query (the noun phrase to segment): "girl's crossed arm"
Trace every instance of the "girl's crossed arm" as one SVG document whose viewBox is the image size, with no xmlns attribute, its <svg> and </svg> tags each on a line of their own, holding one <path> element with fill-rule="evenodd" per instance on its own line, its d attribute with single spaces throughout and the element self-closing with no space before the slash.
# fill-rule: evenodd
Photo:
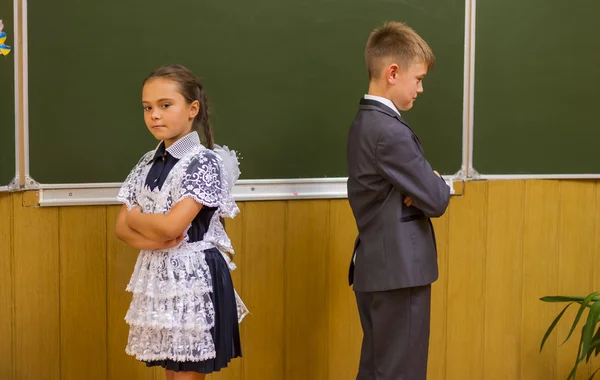
<svg viewBox="0 0 600 380">
<path fill-rule="evenodd" d="M 118 216 L 116 226 L 116 234 L 118 238 L 134 248 L 142 250 L 152 250 L 165 249 L 173 247 L 183 240 L 184 236 L 183 234 L 173 239 L 162 241 L 151 240 L 133 229 L 129 226 L 126 219 L 128 213 L 127 206 L 123 205 Z"/>
<path fill-rule="evenodd" d="M 177 203 L 165 214 L 143 214 L 139 206 L 126 213 L 126 222 L 131 228 L 147 238 L 156 241 L 169 241 L 177 238 L 181 236 L 202 208 L 201 204 L 190 198 L 185 198 Z"/>
</svg>

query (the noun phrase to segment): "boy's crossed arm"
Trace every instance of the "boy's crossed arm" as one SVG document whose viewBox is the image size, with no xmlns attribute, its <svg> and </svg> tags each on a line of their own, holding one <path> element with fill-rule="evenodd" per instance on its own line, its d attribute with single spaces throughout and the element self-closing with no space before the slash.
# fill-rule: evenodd
<svg viewBox="0 0 600 380">
<path fill-rule="evenodd" d="M 418 149 L 411 133 L 403 129 L 390 127 L 383 131 L 378 141 L 376 151 L 377 163 L 382 174 L 388 180 L 400 191 L 408 196 L 404 201 L 406 205 L 413 205 L 419 209 L 428 217 L 439 217 L 444 213 L 448 205 L 450 197 L 450 188 L 436 171 L 434 171 Z"/>
<path fill-rule="evenodd" d="M 411 207 L 413 204 L 412 200 L 409 195 L 404 198 L 404 203 L 407 207 Z M 437 175 L 437 176 L 441 178 L 441 175 L 435 170 L 432 171 Z"/>
</svg>

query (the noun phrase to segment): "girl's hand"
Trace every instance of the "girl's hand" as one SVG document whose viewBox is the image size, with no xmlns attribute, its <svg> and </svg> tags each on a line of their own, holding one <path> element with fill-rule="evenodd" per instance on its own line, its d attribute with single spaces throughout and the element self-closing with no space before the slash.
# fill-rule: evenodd
<svg viewBox="0 0 600 380">
<path fill-rule="evenodd" d="M 165 249 L 170 248 L 177 246 L 180 242 L 184 240 L 186 235 L 185 234 L 181 234 L 180 236 L 175 239 L 174 239 L 164 242 L 164 247 Z"/>
<path fill-rule="evenodd" d="M 141 214 L 142 212 L 142 207 L 138 205 L 137 206 L 133 208 L 128 212 L 131 213 L 137 213 Z"/>
<path fill-rule="evenodd" d="M 202 204 L 190 198 L 179 200 L 166 214 L 158 213 L 143 213 L 141 207 L 136 207 L 129 211 L 126 216 L 128 226 L 147 238 L 153 241 L 165 242 L 174 240 L 177 241 L 201 210 Z"/>
<path fill-rule="evenodd" d="M 127 223 L 131 226 L 132 222 L 132 219 L 141 214 L 142 214 L 142 207 L 138 205 L 127 212 L 126 219 Z"/>
<path fill-rule="evenodd" d="M 147 238 L 132 228 L 127 220 L 128 216 L 133 215 L 143 216 L 140 208 L 128 210 L 127 206 L 123 205 L 117 219 L 115 230 L 117 237 L 132 247 L 141 250 L 157 250 L 168 249 L 177 246 L 182 241 L 183 241 L 186 235 L 182 233 L 181 235 L 174 239 L 154 240 Z"/>
</svg>

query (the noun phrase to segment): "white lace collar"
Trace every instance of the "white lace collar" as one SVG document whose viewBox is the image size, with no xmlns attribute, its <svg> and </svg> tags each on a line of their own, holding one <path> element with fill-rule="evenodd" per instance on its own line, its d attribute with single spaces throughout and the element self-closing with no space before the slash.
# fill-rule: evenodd
<svg viewBox="0 0 600 380">
<path fill-rule="evenodd" d="M 202 146 L 200 138 L 197 131 L 193 131 L 178 140 L 169 147 L 165 151 L 175 158 L 180 159 L 195 148 L 199 146 Z M 155 149 L 152 157 L 156 158 L 157 154 L 160 154 L 162 149 L 163 148 L 160 147 L 164 145 L 164 141 L 161 141 Z"/>
</svg>

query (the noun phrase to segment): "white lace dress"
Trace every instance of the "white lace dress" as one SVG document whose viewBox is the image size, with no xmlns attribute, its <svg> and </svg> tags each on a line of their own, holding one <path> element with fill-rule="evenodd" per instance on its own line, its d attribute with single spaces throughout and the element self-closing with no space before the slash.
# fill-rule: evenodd
<svg viewBox="0 0 600 380">
<path fill-rule="evenodd" d="M 231 194 L 231 189 L 239 174 L 236 155 L 225 148 L 218 147 L 213 151 L 199 145 L 184 155 L 175 165 L 166 177 L 163 185 L 152 190 L 145 184 L 155 151 L 145 154 L 128 176 L 118 194 L 118 200 L 131 209 L 139 205 L 145 213 L 166 213 L 178 202 L 186 198 L 191 198 L 207 207 L 216 207 L 217 211 L 213 214 L 207 231 L 201 241 L 189 242 L 187 237 L 176 247 L 166 250 L 141 250 L 130 281 L 126 289 L 134 295 L 125 319 L 130 326 L 129 337 L 126 352 L 143 361 L 170 360 L 180 362 L 198 362 L 215 358 L 215 343 L 210 331 L 215 325 L 215 306 L 211 300 L 212 284 L 211 273 L 205 259 L 205 250 L 215 248 L 221 252 L 230 270 L 236 269 L 227 253 L 233 254 L 232 246 L 221 222 L 222 217 L 232 218 L 240 211 Z M 240 297 L 235 293 L 238 321 L 242 320 L 248 312 Z"/>
</svg>

